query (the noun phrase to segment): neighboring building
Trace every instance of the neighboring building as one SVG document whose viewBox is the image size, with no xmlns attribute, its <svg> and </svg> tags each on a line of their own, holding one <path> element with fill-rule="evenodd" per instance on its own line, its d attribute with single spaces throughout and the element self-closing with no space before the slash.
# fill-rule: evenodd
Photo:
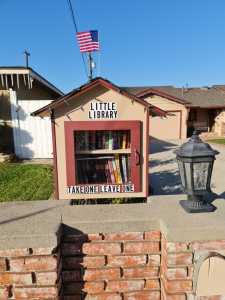
<svg viewBox="0 0 225 300">
<path fill-rule="evenodd" d="M 20 158 L 48 158 L 52 157 L 51 125 L 49 118 L 40 119 L 30 116 L 30 113 L 48 104 L 59 97 L 63 95 L 63 93 L 39 74 L 30 68 L 20 67 L 0 67 L 0 149 L 0 153 L 14 153 Z"/>
<path fill-rule="evenodd" d="M 210 87 L 196 88 L 178 88 L 171 86 L 141 87 L 125 87 L 126 90 L 159 107 L 169 113 L 166 118 L 158 117 L 150 117 L 151 136 L 161 140 L 178 139 L 184 139 L 190 136 L 195 128 L 204 132 L 208 132 L 220 137 L 225 135 L 225 86 L 221 85 L 214 85 Z"/>
</svg>

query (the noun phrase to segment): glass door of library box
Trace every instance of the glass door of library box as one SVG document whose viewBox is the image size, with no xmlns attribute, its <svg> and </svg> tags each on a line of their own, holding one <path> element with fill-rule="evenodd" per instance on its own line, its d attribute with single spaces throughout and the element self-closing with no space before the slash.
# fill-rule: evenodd
<svg viewBox="0 0 225 300">
<path fill-rule="evenodd" d="M 67 175 L 67 186 L 88 185 L 121 185 L 132 184 L 134 188 L 134 192 L 141 192 L 141 166 L 143 159 L 141 149 L 141 121 L 67 121 L 65 124 L 66 161 Z"/>
</svg>

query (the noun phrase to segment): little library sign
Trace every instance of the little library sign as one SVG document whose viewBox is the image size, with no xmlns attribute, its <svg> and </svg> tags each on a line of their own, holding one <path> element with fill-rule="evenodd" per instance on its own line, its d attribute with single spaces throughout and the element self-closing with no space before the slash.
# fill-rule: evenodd
<svg viewBox="0 0 225 300">
<path fill-rule="evenodd" d="M 71 186 L 67 188 L 67 192 L 70 194 L 89 194 L 108 193 L 130 193 L 134 192 L 134 185 L 130 183 L 129 184 L 113 185 L 104 184 L 102 185 L 83 185 Z"/>
<path fill-rule="evenodd" d="M 88 116 L 90 120 L 103 119 L 117 119 L 118 117 L 118 115 L 117 106 L 115 102 L 96 102 L 92 101 L 90 104 L 90 108 Z"/>
</svg>

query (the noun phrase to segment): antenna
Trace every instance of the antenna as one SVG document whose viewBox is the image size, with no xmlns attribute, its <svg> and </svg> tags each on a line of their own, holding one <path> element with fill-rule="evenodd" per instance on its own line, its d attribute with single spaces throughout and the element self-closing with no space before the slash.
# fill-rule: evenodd
<svg viewBox="0 0 225 300">
<path fill-rule="evenodd" d="M 95 63 L 92 56 L 91 52 L 88 52 L 88 60 L 89 72 L 88 77 L 90 81 L 93 79 L 93 70 L 95 67 Z"/>
<path fill-rule="evenodd" d="M 31 54 L 26 50 L 23 52 L 25 56 L 26 66 L 27 69 L 29 66 L 29 58 Z"/>
</svg>

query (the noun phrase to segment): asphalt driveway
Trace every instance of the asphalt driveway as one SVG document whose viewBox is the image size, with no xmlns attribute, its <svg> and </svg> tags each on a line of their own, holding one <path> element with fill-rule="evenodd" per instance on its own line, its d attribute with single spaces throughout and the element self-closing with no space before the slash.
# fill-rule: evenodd
<svg viewBox="0 0 225 300">
<path fill-rule="evenodd" d="M 182 193 L 180 178 L 177 165 L 175 158 L 174 150 L 185 141 L 163 141 L 159 140 L 151 139 L 150 146 L 149 164 L 150 182 L 154 195 L 163 195 L 178 194 Z M 211 185 L 212 191 L 217 194 L 221 197 L 225 199 L 225 146 L 223 145 L 211 144 L 212 147 L 221 153 L 217 156 L 214 166 Z"/>
</svg>

